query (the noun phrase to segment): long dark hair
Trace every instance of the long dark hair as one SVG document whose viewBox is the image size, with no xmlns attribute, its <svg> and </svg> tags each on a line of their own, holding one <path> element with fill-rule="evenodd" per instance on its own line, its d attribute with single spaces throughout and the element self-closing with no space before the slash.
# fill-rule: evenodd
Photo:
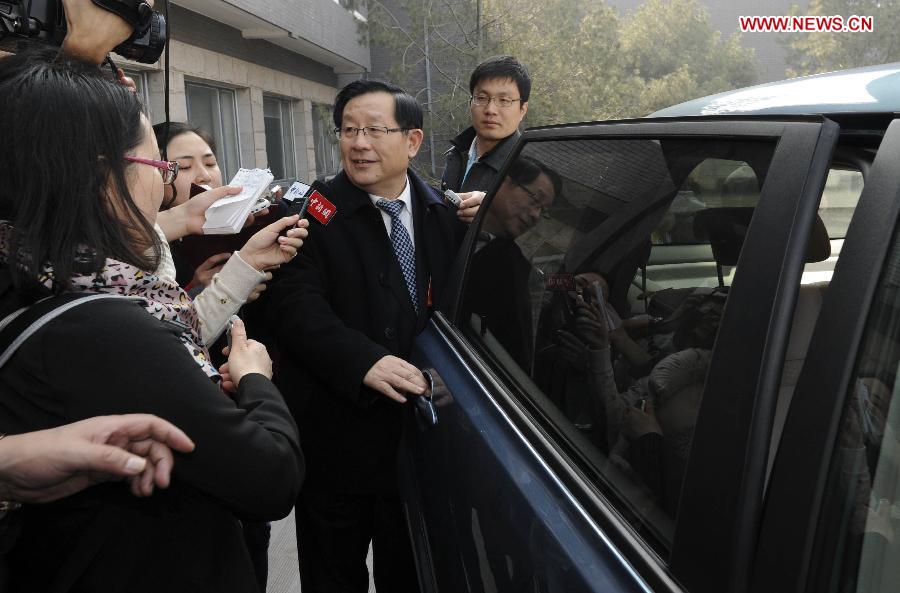
<svg viewBox="0 0 900 593">
<path fill-rule="evenodd" d="M 144 140 L 139 98 L 125 87 L 105 77 L 97 67 L 72 58 L 54 48 L 36 47 L 0 60 L 0 136 L 5 144 L 0 152 L 0 215 L 12 223 L 13 233 L 7 258 L 17 289 L 25 293 L 39 292 L 37 281 L 44 264 L 53 266 L 56 293 L 70 288 L 72 275 L 100 272 L 106 258 L 116 259 L 148 271 L 156 270 L 162 250 L 157 235 L 132 198 L 126 183 L 127 166 L 146 166 L 127 162 L 122 159 Z"/>
</svg>

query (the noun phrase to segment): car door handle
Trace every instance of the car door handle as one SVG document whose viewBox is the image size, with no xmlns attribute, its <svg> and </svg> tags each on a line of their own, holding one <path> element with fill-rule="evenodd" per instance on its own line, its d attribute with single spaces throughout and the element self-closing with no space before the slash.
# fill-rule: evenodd
<svg viewBox="0 0 900 593">
<path fill-rule="evenodd" d="M 438 421 L 433 399 L 435 383 L 433 373 L 436 372 L 432 369 L 427 369 L 421 371 L 427 385 L 426 391 L 420 396 L 413 398 L 414 403 L 416 410 L 418 416 L 426 427 L 435 426 Z"/>
</svg>

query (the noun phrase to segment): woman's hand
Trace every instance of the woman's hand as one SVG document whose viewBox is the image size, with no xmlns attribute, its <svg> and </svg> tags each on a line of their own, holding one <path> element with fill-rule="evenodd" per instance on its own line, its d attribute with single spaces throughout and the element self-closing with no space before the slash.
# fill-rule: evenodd
<svg viewBox="0 0 900 593">
<path fill-rule="evenodd" d="M 254 287 L 247 299 L 247 303 L 252 302 L 258 299 L 267 286 L 266 283 L 271 280 L 273 276 L 271 272 L 266 272 L 265 277 L 261 282 Z"/>
<path fill-rule="evenodd" d="M 622 430 L 624 435 L 628 440 L 633 441 L 647 434 L 663 434 L 655 415 L 655 411 L 653 405 L 647 400 L 644 411 L 639 408 L 631 407 L 627 409 Z"/>
<path fill-rule="evenodd" d="M 576 305 L 575 318 L 576 331 L 579 337 L 592 349 L 603 349 L 609 347 L 610 341 L 610 332 L 607 323 L 606 318 L 594 304 L 586 303 L 580 295 L 576 295 Z"/>
<path fill-rule="evenodd" d="M 165 420 L 146 414 L 124 415 L 96 417 L 56 428 L 6 437 L 0 441 L 0 497 L 26 503 L 48 502 L 68 496 L 95 484 L 111 480 L 130 479 L 132 492 L 137 496 L 150 496 L 155 487 L 168 488 L 174 459 L 173 451 L 191 452 L 195 444 L 179 429 Z"/>
<path fill-rule="evenodd" d="M 219 272 L 230 257 L 231 253 L 221 253 L 212 256 L 207 259 L 198 267 L 195 270 L 191 285 L 207 287 L 211 283 L 213 276 Z"/>
<path fill-rule="evenodd" d="M 235 318 L 231 330 L 231 346 L 223 349 L 223 354 L 228 355 L 228 362 L 222 365 L 219 370 L 222 380 L 222 389 L 228 392 L 235 392 L 242 378 L 246 375 L 252 373 L 259 373 L 271 379 L 272 375 L 272 363 L 265 347 L 260 343 L 247 338 L 246 329 L 242 320 Z"/>
<path fill-rule="evenodd" d="M 157 223 L 163 230 L 167 240 L 171 242 L 190 234 L 203 234 L 203 225 L 206 220 L 206 211 L 214 202 L 224 197 L 239 194 L 242 188 L 235 186 L 222 186 L 199 194 L 181 204 L 170 209 L 159 212 L 157 216 Z M 253 218 L 252 214 L 244 226 L 252 223 Z"/>
<path fill-rule="evenodd" d="M 556 331 L 556 341 L 559 347 L 559 354 L 560 358 L 567 361 L 577 368 L 588 369 L 588 354 L 586 344 L 574 334 L 568 331 L 560 329 Z"/>
<path fill-rule="evenodd" d="M 124 70 L 120 68 L 117 68 L 117 81 L 124 86 L 134 93 L 137 93 L 137 88 L 135 83 L 133 79 L 125 74 Z"/>
<path fill-rule="evenodd" d="M 307 229 L 309 222 L 295 214 L 291 216 L 282 218 L 265 227 L 252 236 L 240 250 L 240 257 L 247 263 L 259 271 L 264 271 L 290 261 L 296 255 L 308 233 Z M 287 230 L 287 236 L 279 236 L 282 231 L 294 226 L 298 227 Z"/>
</svg>

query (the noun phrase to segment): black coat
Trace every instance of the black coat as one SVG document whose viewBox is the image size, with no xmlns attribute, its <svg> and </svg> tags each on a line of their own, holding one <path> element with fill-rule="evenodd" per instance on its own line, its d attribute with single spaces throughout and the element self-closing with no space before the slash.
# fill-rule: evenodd
<svg viewBox="0 0 900 593">
<path fill-rule="evenodd" d="M 472 256 L 463 306 L 463 318 L 467 320 L 472 313 L 482 318 L 487 328 L 522 369 L 531 371 L 533 344 L 532 329 L 533 325 L 529 286 L 529 279 L 533 268 L 514 240 L 507 238 L 494 238 Z"/>
<path fill-rule="evenodd" d="M 473 165 L 463 184 L 463 177 L 468 160 L 469 149 L 476 135 L 474 128 L 469 127 L 451 141 L 452 146 L 445 154 L 446 163 L 444 173 L 442 177 L 442 190 L 451 189 L 457 192 L 482 191 L 489 191 L 497 176 L 516 144 L 521 134 L 517 131 L 500 141 L 489 151 L 481 156 Z"/>
<path fill-rule="evenodd" d="M 197 445 L 192 454 L 175 454 L 171 486 L 144 499 L 132 496 L 125 481 L 98 485 L 53 503 L 29 505 L 17 512 L 23 528 L 8 560 L 13 582 L 6 591 L 192 592 L 196 591 L 249 592 L 258 590 L 237 517 L 250 520 L 273 520 L 287 515 L 300 488 L 304 469 L 296 429 L 275 386 L 260 374 L 245 375 L 232 401 L 207 377 L 183 347 L 172 324 L 162 323 L 131 301 L 110 299 L 81 305 L 60 315 L 28 338 L 0 372 L 0 432 L 14 434 L 54 427 L 98 415 L 137 413 L 157 414 L 183 429 Z M 19 306 L 14 293 L 4 291 L 6 275 L 0 270 L 0 316 Z"/>
<path fill-rule="evenodd" d="M 326 196 L 336 205 L 336 212 L 327 227 L 311 220 L 309 235 L 297 257 L 277 273 L 263 302 L 271 332 L 275 336 L 280 356 L 276 379 L 299 426 L 307 464 L 307 488 L 322 491 L 357 493 L 396 493 L 396 459 L 403 406 L 362 385 L 365 374 L 380 358 L 391 354 L 407 359 L 415 336 L 425 327 L 430 311 L 428 295 L 436 302 L 445 289 L 451 266 L 466 229 L 437 193 L 409 170 L 412 194 L 419 305 L 419 316 L 415 312 L 380 213 L 365 192 L 353 185 L 343 171 L 327 184 Z"/>
</svg>

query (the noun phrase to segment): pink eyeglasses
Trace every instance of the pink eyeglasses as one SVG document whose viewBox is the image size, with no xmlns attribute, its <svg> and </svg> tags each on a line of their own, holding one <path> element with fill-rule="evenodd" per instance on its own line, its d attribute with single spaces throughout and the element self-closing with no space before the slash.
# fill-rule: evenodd
<svg viewBox="0 0 900 593">
<path fill-rule="evenodd" d="M 132 156 L 124 156 L 124 160 L 156 167 L 160 172 L 163 178 L 163 183 L 170 186 L 176 178 L 179 170 L 179 166 L 177 162 L 148 159 Z"/>
</svg>

